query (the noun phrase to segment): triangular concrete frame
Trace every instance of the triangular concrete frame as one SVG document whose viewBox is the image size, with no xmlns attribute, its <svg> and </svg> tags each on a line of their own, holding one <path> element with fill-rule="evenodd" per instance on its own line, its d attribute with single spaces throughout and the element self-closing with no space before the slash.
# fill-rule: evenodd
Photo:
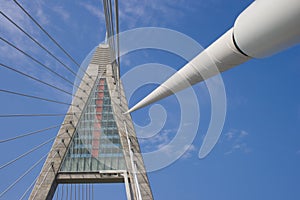
<svg viewBox="0 0 300 200">
<path fill-rule="evenodd" d="M 109 46 L 106 44 L 100 44 L 96 49 L 80 84 L 79 86 L 84 90 L 77 90 L 75 96 L 57 136 L 31 193 L 29 199 L 42 200 L 44 199 L 51 200 L 59 183 L 108 183 L 123 182 L 125 183 L 127 199 L 138 200 L 152 200 L 153 198 L 151 190 L 141 154 L 139 145 L 130 114 L 124 114 L 128 109 L 127 101 L 122 87 L 121 80 L 117 85 L 112 72 L 112 66 L 114 62 L 111 55 Z M 106 168 L 97 168 L 100 170 L 74 170 L 62 170 L 62 165 L 67 155 L 68 150 L 76 133 L 76 129 L 79 125 L 79 121 L 85 109 L 86 104 L 93 93 L 93 88 L 95 88 L 98 80 L 105 80 L 111 100 L 111 105 L 112 111 L 117 128 L 120 140 L 120 144 L 125 161 L 125 166 L 114 170 L 114 167 Z M 96 155 L 97 151 L 89 153 Z"/>
</svg>

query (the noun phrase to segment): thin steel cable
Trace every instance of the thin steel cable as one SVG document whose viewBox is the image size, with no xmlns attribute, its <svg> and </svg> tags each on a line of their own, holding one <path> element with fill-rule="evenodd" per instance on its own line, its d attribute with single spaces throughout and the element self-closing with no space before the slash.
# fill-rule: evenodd
<svg viewBox="0 0 300 200">
<path fill-rule="evenodd" d="M 82 196 L 84 200 L 86 199 L 86 184 L 83 184 L 83 192 Z"/>
<path fill-rule="evenodd" d="M 78 196 L 79 200 L 80 200 L 80 184 L 78 184 Z"/>
<path fill-rule="evenodd" d="M 112 48 L 113 62 L 115 63 L 111 66 L 113 67 L 113 71 L 115 79 L 117 78 L 117 73 L 115 68 L 116 56 L 116 52 L 115 37 L 115 33 L 114 24 L 112 8 L 112 3 L 111 1 L 107 1 L 110 3 L 108 3 L 109 7 L 108 6 L 109 10 L 109 19 L 111 31 L 111 39 L 112 45 L 110 45 Z"/>
<path fill-rule="evenodd" d="M 88 200 L 88 194 L 89 188 L 89 184 L 86 184 L 86 200 Z"/>
<path fill-rule="evenodd" d="M 73 192 L 72 194 L 73 188 L 72 190 L 73 185 L 72 187 L 73 184 L 71 184 L 73 183 L 69 184 L 70 190 L 69 188 L 70 192 L 70 198 L 68 199 L 73 200 L 74 200 L 73 197 Z"/>
<path fill-rule="evenodd" d="M 109 10 L 108 6 L 109 6 L 108 0 L 103 0 L 103 3 L 105 15 L 105 19 L 107 34 L 108 34 L 107 37 L 109 43 L 110 43 L 112 34 L 111 29 L 110 17 Z"/>
<path fill-rule="evenodd" d="M 116 80 L 119 80 L 119 59 L 116 57 L 118 53 L 117 54 L 118 48 L 116 51 L 116 47 L 117 48 L 115 43 L 118 43 L 118 41 L 115 41 L 115 32 L 112 7 L 112 2 L 107 0 L 103 0 L 103 1 L 105 16 L 106 27 L 107 31 L 108 43 L 111 48 L 111 51 L 114 63 L 113 64 L 112 68 L 113 74 Z M 118 14 L 118 12 L 115 12 L 115 13 L 116 21 L 116 31 L 120 29 L 118 27 L 117 29 L 118 23 L 118 18 L 117 20 Z M 116 4 L 119 2 L 115 2 L 115 11 L 118 6 L 116 8 Z M 117 38 L 116 38 L 117 40 L 119 39 Z"/>
<path fill-rule="evenodd" d="M 41 100 L 55 103 L 60 104 L 71 106 L 76 106 L 74 105 L 73 105 L 70 103 L 63 102 L 55 100 L 45 98 L 31 95 L 17 92 L 7 90 L 1 89 L 0 88 L 0 92 L 7 93 L 20 96 L 26 97 L 30 98 L 37 99 Z"/>
<path fill-rule="evenodd" d="M 73 184 L 71 182 L 71 189 L 70 194 L 71 192 L 70 200 L 74 199 L 73 198 Z"/>
<path fill-rule="evenodd" d="M 112 35 L 111 30 L 110 16 L 108 7 L 109 5 L 108 6 L 108 2 L 107 0 L 103 0 L 103 4 L 105 17 L 106 28 L 107 34 L 107 41 L 110 47 L 111 45 L 111 48 L 113 48 L 111 44 Z M 112 69 L 113 75 L 115 75 L 114 71 L 114 67 L 112 65 Z M 112 49 L 111 50 L 112 53 Z"/>
<path fill-rule="evenodd" d="M 77 184 L 75 184 L 74 189 L 74 198 L 75 196 L 74 200 L 76 200 L 77 194 Z"/>
<path fill-rule="evenodd" d="M 13 0 L 20 9 L 35 23 L 48 37 L 50 39 L 71 59 L 74 64 L 76 64 L 79 68 L 80 66 L 70 54 L 55 40 L 41 25 L 26 11 L 26 9 L 19 4 L 18 1 L 14 0 Z"/>
<path fill-rule="evenodd" d="M 86 199 L 89 200 L 90 199 L 89 195 L 90 197 L 90 192 L 89 194 L 90 188 L 90 184 L 88 182 L 86 192 Z"/>
<path fill-rule="evenodd" d="M 50 163 L 51 164 L 52 161 L 54 157 L 57 153 L 57 151 L 52 157 L 48 164 L 49 165 L 50 165 L 50 166 L 47 172 L 47 174 L 50 169 L 51 167 Z M 29 190 L 37 180 L 41 173 L 40 171 L 40 173 L 35 179 L 31 185 L 27 190 Z M 22 195 L 25 196 L 28 191 L 27 192 L 25 191 L 26 192 Z M 57 144 L 54 148 L 58 147 L 58 146 Z M 50 151 L 46 154 L 49 155 Z M 59 190 L 59 187 L 58 188 Z M 35 199 L 35 196 L 34 197 Z"/>
<path fill-rule="evenodd" d="M 40 113 L 42 114 L 0 114 L 0 118 L 5 118 L 20 117 L 53 117 L 60 116 L 73 115 L 73 113 L 58 113 L 50 114 L 46 113 L 46 114 L 44 113 Z"/>
<path fill-rule="evenodd" d="M 51 165 L 50 165 L 41 183 L 35 193 L 33 197 L 33 200 L 35 199 L 37 192 L 39 189 L 41 185 L 45 180 L 45 179 L 47 176 L 49 172 L 52 167 Z M 47 155 L 51 152 L 49 152 L 45 155 Z"/>
<path fill-rule="evenodd" d="M 31 132 L 20 135 L 6 139 L 2 140 L 0 140 L 0 143 L 4 143 L 7 142 L 21 138 L 32 135 L 39 133 L 44 132 L 48 130 L 49 130 L 60 127 L 61 126 L 66 125 L 64 124 L 61 124 L 57 125 L 45 128 L 46 129 L 42 129 L 35 131 Z"/>
<path fill-rule="evenodd" d="M 61 200 L 63 200 L 64 190 L 64 186 L 66 185 L 62 184 L 61 188 L 62 186 L 62 191 Z"/>
<path fill-rule="evenodd" d="M 115 57 L 115 46 L 114 33 L 115 35 L 114 26 L 113 14 L 112 7 L 112 1 L 110 0 L 108 6 L 109 4 L 109 17 L 111 29 L 112 34 L 113 38 L 112 43 L 113 41 L 113 45 L 114 55 Z"/>
<path fill-rule="evenodd" d="M 112 42 L 111 48 L 113 49 L 113 54 L 115 58 L 115 53 L 114 55 L 115 51 L 114 38 L 114 26 L 112 14 L 112 5 L 111 1 L 107 1 L 108 3 L 108 10 L 109 16 L 108 14 L 109 24 L 110 26 L 109 27 L 111 31 L 111 35 L 109 36 L 113 39 L 111 40 Z"/>
<path fill-rule="evenodd" d="M 20 9 L 35 23 L 40 29 L 41 30 L 47 35 L 49 39 L 57 45 L 57 48 L 58 46 L 76 66 L 83 72 L 91 78 L 91 76 L 85 71 L 80 68 L 80 64 L 63 48 L 47 31 L 28 13 L 25 8 L 20 5 L 16 0 L 13 0 Z"/>
<path fill-rule="evenodd" d="M 121 66 L 120 59 L 120 49 L 119 45 L 120 41 L 119 36 L 119 15 L 118 0 L 115 0 L 115 5 L 114 3 L 115 11 L 115 18 L 116 24 L 115 22 L 116 30 L 116 58 L 117 64 L 116 68 L 117 72 L 117 82 L 118 94 L 120 102 L 120 106 L 122 101 L 121 92 L 120 75 L 120 64 Z"/>
<path fill-rule="evenodd" d="M 35 39 L 22 28 L 11 19 L 5 14 L 1 11 L 0 10 L 0 14 L 3 16 L 15 26 L 28 37 L 41 48 L 45 51 L 58 62 L 66 69 L 76 77 L 78 78 L 88 85 L 89 85 L 88 83 L 83 80 L 82 79 L 82 78 L 77 75 L 73 70 L 59 59 L 45 47 Z"/>
<path fill-rule="evenodd" d="M 32 183 L 30 185 L 19 199 L 19 200 L 23 200 L 25 196 L 26 196 L 29 191 L 33 186 L 37 180 L 38 177 L 36 177 Z"/>
<path fill-rule="evenodd" d="M 82 200 L 84 200 L 84 184 L 81 184 L 81 188 Z"/>
<path fill-rule="evenodd" d="M 117 51 L 117 59 L 119 67 L 120 67 L 120 55 L 119 40 L 119 15 L 118 0 L 115 0 L 115 12 L 116 28 L 116 35 Z M 118 78 L 120 79 L 120 74 L 118 74 L 119 76 Z"/>
<path fill-rule="evenodd" d="M 81 200 L 81 184 L 78 184 L 78 199 Z"/>
<path fill-rule="evenodd" d="M 53 85 L 43 81 L 39 79 L 29 75 L 25 73 L 11 67 L 2 63 L 0 63 L 0 67 L 1 66 L 15 72 L 31 79 L 48 86 L 62 92 L 71 96 L 76 97 L 80 99 L 82 99 L 82 97 L 80 97 L 69 92 L 65 90 Z"/>
<path fill-rule="evenodd" d="M 48 164 L 50 165 L 43 179 L 42 180 L 42 181 L 39 185 L 32 199 L 33 200 L 34 200 L 39 189 L 45 180 L 49 172 L 52 167 L 52 161 L 55 156 L 56 156 L 57 152 L 56 150 L 55 155 L 54 153 L 51 159 Z M 57 146 L 58 148 L 58 144 L 53 148 L 54 150 Z M 46 154 L 47 156 L 51 151 L 51 150 Z M 42 171 L 41 171 L 39 175 L 37 176 L 39 177 Z"/>
<path fill-rule="evenodd" d="M 51 138 L 48 140 L 42 143 L 37 146 L 36 146 L 28 151 L 24 153 L 16 158 L 0 166 L 0 170 L 14 163 L 20 159 L 25 157 L 38 149 L 49 143 L 55 139 L 57 137 L 52 137 L 54 138 Z"/>
<path fill-rule="evenodd" d="M 69 184 L 66 185 L 67 189 L 66 191 L 67 195 L 66 193 L 66 199 L 68 200 L 69 196 Z"/>
<path fill-rule="evenodd" d="M 112 6 L 112 2 L 107 0 L 108 4 L 108 12 L 109 28 L 111 33 L 110 36 L 111 45 L 110 45 L 112 49 L 113 53 L 112 51 L 113 56 L 113 60 L 115 60 L 116 54 L 115 48 L 114 27 L 113 19 Z M 115 69 L 113 69 L 113 70 L 115 74 Z"/>
<path fill-rule="evenodd" d="M 56 151 L 51 158 L 51 159 L 48 163 L 48 165 L 50 165 L 42 181 L 39 185 L 32 199 L 34 200 L 39 189 L 45 180 L 52 166 L 52 162 L 54 158 L 58 153 L 58 151 Z M 58 147 L 60 143 L 58 144 L 54 147 L 51 149 L 54 149 Z M 41 175 L 42 171 L 41 171 L 37 178 Z M 46 154 L 49 155 L 51 151 L 51 150 Z"/>
<path fill-rule="evenodd" d="M 86 195 L 86 200 L 88 200 L 88 184 L 86 184 L 86 193 L 85 191 Z"/>
<path fill-rule="evenodd" d="M 57 76 L 71 85 L 83 91 L 84 93 L 85 91 L 85 90 L 81 88 L 77 85 L 75 84 L 71 81 L 66 78 L 55 71 L 38 60 L 29 54 L 19 48 L 7 40 L 3 38 L 0 35 L 0 39 L 7 44 L 20 52 L 32 60 L 36 63 L 38 64 L 50 72 Z"/>
<path fill-rule="evenodd" d="M 10 185 L 2 192 L 1 191 L 0 197 L 1 197 L 5 194 L 12 188 L 23 178 L 37 166 L 48 154 L 48 153 L 46 154 L 41 158 L 32 166 L 24 173 Z"/>
<path fill-rule="evenodd" d="M 91 185 L 93 184 L 89 184 L 89 200 L 91 200 Z"/>
<path fill-rule="evenodd" d="M 57 187 L 56 196 L 56 200 L 58 200 L 59 190 L 60 186 L 59 188 L 59 184 Z"/>
<path fill-rule="evenodd" d="M 92 183 L 92 200 L 94 200 L 94 185 Z"/>
</svg>

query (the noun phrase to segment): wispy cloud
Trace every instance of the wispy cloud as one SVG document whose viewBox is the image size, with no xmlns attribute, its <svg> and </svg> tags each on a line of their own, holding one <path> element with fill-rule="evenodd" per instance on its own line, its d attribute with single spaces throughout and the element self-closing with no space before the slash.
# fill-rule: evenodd
<svg viewBox="0 0 300 200">
<path fill-rule="evenodd" d="M 164 129 L 152 137 L 150 138 L 144 139 L 140 139 L 140 141 L 144 146 L 147 149 L 145 150 L 151 151 L 161 149 L 161 148 L 169 143 L 176 133 L 177 130 L 175 129 Z"/>
<path fill-rule="evenodd" d="M 162 131 L 158 134 L 157 134 L 148 141 L 149 142 L 154 143 L 152 144 L 159 143 L 162 145 L 163 145 L 169 142 L 176 132 L 176 129 L 165 129 Z"/>
<path fill-rule="evenodd" d="M 121 23 L 125 25 L 127 29 L 133 28 L 139 26 L 162 26 L 167 22 L 169 23 L 173 21 L 175 24 L 179 18 L 183 17 L 185 12 L 194 8 L 195 1 L 179 0 L 175 2 L 172 0 L 159 1 L 159 0 L 132 0 L 128 1 L 120 1 L 120 8 L 119 10 Z"/>
<path fill-rule="evenodd" d="M 104 20 L 105 16 L 104 18 L 104 14 L 102 8 L 100 6 L 96 6 L 91 4 L 87 2 L 81 2 L 78 4 L 84 7 L 82 8 L 84 8 L 93 15 L 97 17 L 98 19 L 103 20 Z"/>
<path fill-rule="evenodd" d="M 192 157 L 193 155 L 193 153 L 197 152 L 197 150 L 196 146 L 192 144 L 191 146 L 190 144 L 189 148 L 188 146 L 186 151 L 181 158 L 183 159 L 187 159 Z"/>
<path fill-rule="evenodd" d="M 248 145 L 246 141 L 246 140 L 249 135 L 248 131 L 242 130 L 231 129 L 231 130 L 224 134 L 224 136 L 221 140 L 221 143 L 225 144 L 225 145 L 227 149 L 224 154 L 225 155 L 229 155 L 235 152 L 249 153 L 252 151 L 250 147 Z"/>
<path fill-rule="evenodd" d="M 26 26 L 26 30 L 32 31 L 33 30 L 33 26 L 31 24 L 29 19 L 20 11 L 16 5 L 11 2 L 7 1 L 3 1 L 2 3 L 1 1 L 1 11 L 9 18 L 13 20 L 16 24 L 21 25 L 25 28 Z M 1 16 L 0 18 L 1 30 L 1 35 L 12 37 L 19 42 L 21 42 L 24 37 L 22 32 L 21 32 L 8 20 L 5 17 Z"/>
<path fill-rule="evenodd" d="M 248 99 L 246 97 L 239 95 L 234 94 L 234 95 L 229 93 L 228 97 L 229 99 L 228 98 L 228 103 L 229 109 L 234 109 L 236 110 L 243 106 L 246 106 L 248 103 Z"/>
<path fill-rule="evenodd" d="M 17 28 L 8 20 L 2 16 L 0 16 L 0 33 L 4 39 L 9 41 L 22 50 L 30 54 L 38 54 L 39 48 L 34 45 L 27 36 L 23 33 Z M 34 24 L 32 24 L 29 18 L 11 1 L 2 1 L 1 4 L 1 11 L 6 15 L 18 25 L 26 31 L 35 37 L 38 35 L 35 29 Z M 0 58 L 1 62 L 16 67 L 21 68 L 23 65 L 22 71 L 32 74 L 32 70 L 24 65 L 28 65 L 29 61 L 23 54 L 17 51 L 11 47 L 7 44 L 1 41 L 0 44 L 1 55 Z"/>
<path fill-rule="evenodd" d="M 162 156 L 173 157 L 177 157 L 181 159 L 187 159 L 192 157 L 195 152 L 197 152 L 197 149 L 195 145 L 191 144 L 182 144 L 182 146 L 176 146 L 170 142 L 176 137 L 177 129 L 164 129 L 158 134 L 150 138 L 146 139 L 139 139 L 140 142 L 143 146 L 147 152 L 159 151 Z"/>
<path fill-rule="evenodd" d="M 38 19 L 40 24 L 45 25 L 50 23 L 49 18 L 46 16 L 44 11 L 40 5 L 38 8 L 37 6 L 36 13 L 37 19 Z"/>
<path fill-rule="evenodd" d="M 25 73 L 68 91 L 72 90 L 71 86 L 67 85 L 61 80 L 54 75 L 42 68 L 31 60 L 5 43 L 0 41 L 0 53 L 1 51 L 0 61 Z M 55 71 L 59 72 L 62 66 L 57 63 L 38 46 L 35 44 L 23 33 L 10 22 L 2 16 L 0 16 L 0 35 L 5 39 L 12 43 L 19 48 L 29 54 L 49 67 L 50 66 Z M 20 9 L 11 1 L 3 1 L 1 4 L 1 11 L 14 21 L 18 25 L 32 36 L 38 41 L 41 42 L 45 41 L 44 36 L 39 29 L 24 12 Z M 50 20 L 45 13 L 46 7 L 43 2 L 34 3 L 26 2 L 22 6 L 42 25 L 48 24 Z M 37 88 L 40 88 L 41 84 L 33 81 Z M 53 8 L 62 13 L 62 9 Z M 64 96 L 59 93 L 55 96 L 59 97 Z M 57 92 L 51 89 L 53 95 L 57 93 Z M 67 18 L 65 13 L 65 18 Z"/>
<path fill-rule="evenodd" d="M 163 146 L 159 148 L 159 152 L 162 156 L 163 157 L 171 157 L 179 159 L 183 159 L 183 160 L 191 158 L 193 155 L 193 154 L 197 152 L 197 150 L 196 146 L 192 144 L 190 145 L 187 144 L 179 147 L 172 144 L 168 144 L 167 146 Z"/>
<path fill-rule="evenodd" d="M 70 19 L 70 15 L 63 7 L 59 6 L 55 6 L 51 8 L 53 9 L 52 10 L 57 14 L 66 22 Z"/>
</svg>

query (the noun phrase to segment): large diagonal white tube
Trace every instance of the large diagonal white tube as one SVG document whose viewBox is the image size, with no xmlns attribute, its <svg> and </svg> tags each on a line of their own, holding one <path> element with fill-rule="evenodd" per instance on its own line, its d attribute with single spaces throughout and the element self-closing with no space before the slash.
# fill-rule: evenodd
<svg viewBox="0 0 300 200">
<path fill-rule="evenodd" d="M 191 61 L 157 88 L 155 90 L 128 111 L 131 112 L 161 99 L 188 87 L 194 84 L 204 80 L 219 73 L 216 67 L 211 66 L 217 66 L 220 71 L 224 71 L 234 66 L 242 63 L 249 59 L 248 57 L 239 52 L 232 41 L 232 36 L 233 30 L 231 29 Z"/>
<path fill-rule="evenodd" d="M 246 10 L 241 13 L 235 22 L 234 27 L 228 31 L 212 44 L 176 73 L 128 111 L 131 112 L 157 101 L 183 89 L 233 67 L 245 62 L 251 58 L 261 58 L 278 52 L 300 42 L 300 0 L 257 0 L 250 5 Z M 218 71 L 214 66 L 216 66 Z"/>
</svg>

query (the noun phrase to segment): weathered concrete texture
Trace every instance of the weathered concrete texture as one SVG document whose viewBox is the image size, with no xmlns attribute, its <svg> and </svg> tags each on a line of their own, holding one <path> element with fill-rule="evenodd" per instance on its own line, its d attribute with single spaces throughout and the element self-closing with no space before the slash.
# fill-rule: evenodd
<svg viewBox="0 0 300 200">
<path fill-rule="evenodd" d="M 120 174 L 115 174 L 110 172 L 92 173 L 65 173 L 59 172 L 61 165 L 74 134 L 77 125 L 83 110 L 98 76 L 106 79 L 112 101 L 112 106 L 116 123 L 119 131 L 120 136 L 127 168 L 127 172 L 122 172 L 125 178 L 128 174 L 128 181 L 131 187 L 132 194 L 132 199 L 138 199 L 139 193 L 143 200 L 153 199 L 151 190 L 138 143 L 134 129 L 131 117 L 129 114 L 122 114 L 129 109 L 128 108 L 127 101 L 123 89 L 122 84 L 117 82 L 113 76 L 112 67 L 113 63 L 108 45 L 101 44 L 96 50 L 83 78 L 83 80 L 80 84 L 80 88 L 84 90 L 77 90 L 74 98 L 65 118 L 43 167 L 29 198 L 30 200 L 37 199 L 35 200 L 52 199 L 55 192 L 56 188 L 59 183 L 85 183 L 118 182 L 123 182 L 124 180 Z M 128 134 L 133 155 L 130 158 L 130 152 L 127 137 L 127 132 Z M 133 161 L 136 165 L 135 170 L 132 165 Z M 140 192 L 136 189 L 139 187 Z"/>
<path fill-rule="evenodd" d="M 120 91 L 117 84 L 113 84 L 113 80 L 111 77 L 112 73 L 111 68 L 107 68 L 107 81 L 109 88 L 112 101 L 112 105 L 115 118 L 118 127 L 125 158 L 129 175 L 130 182 L 134 197 L 133 199 L 138 199 L 135 188 L 139 186 L 140 190 L 142 199 L 149 200 L 153 199 L 153 198 L 149 182 L 143 160 L 140 152 L 141 152 L 132 121 L 130 114 L 124 114 L 128 109 L 127 101 L 125 95 L 122 84 L 120 82 Z M 130 142 L 131 144 L 131 148 L 134 154 L 133 156 L 133 160 L 136 164 L 138 169 L 134 170 L 132 164 L 130 156 L 130 152 L 127 139 L 126 132 L 126 128 L 128 133 Z M 134 176 L 135 172 L 138 180 L 138 184 L 134 180 Z"/>
</svg>

